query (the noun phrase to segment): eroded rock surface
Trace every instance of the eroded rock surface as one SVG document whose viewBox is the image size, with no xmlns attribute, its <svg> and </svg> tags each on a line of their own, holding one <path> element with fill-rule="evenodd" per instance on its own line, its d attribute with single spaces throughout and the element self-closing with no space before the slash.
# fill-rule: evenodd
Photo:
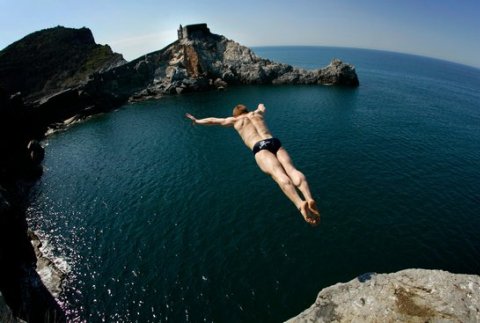
<svg viewBox="0 0 480 323">
<path fill-rule="evenodd" d="M 327 67 L 314 70 L 308 70 L 297 68 L 287 64 L 279 63 L 258 57 L 252 50 L 220 35 L 211 33 L 205 23 L 199 25 L 187 26 L 182 28 L 196 27 L 193 33 L 179 32 L 179 39 L 161 51 L 155 52 L 116 70 L 124 70 L 129 65 L 134 65 L 133 71 L 148 78 L 146 86 L 132 96 L 132 100 L 141 100 L 147 98 L 157 98 L 166 94 L 173 94 L 218 88 L 222 89 L 231 84 L 311 84 L 357 86 L 359 82 L 354 67 L 335 58 Z"/>
<path fill-rule="evenodd" d="M 324 289 L 319 293 L 315 302 L 311 307 L 287 322 L 295 322 L 480 322 L 480 276 L 473 275 L 455 274 L 439 270 L 408 269 L 396 273 L 388 274 L 366 274 L 346 283 L 340 283 Z"/>
</svg>

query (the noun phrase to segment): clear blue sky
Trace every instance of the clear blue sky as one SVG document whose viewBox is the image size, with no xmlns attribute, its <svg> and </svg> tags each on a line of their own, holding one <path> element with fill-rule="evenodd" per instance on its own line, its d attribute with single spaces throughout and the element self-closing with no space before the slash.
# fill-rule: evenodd
<svg viewBox="0 0 480 323">
<path fill-rule="evenodd" d="M 59 25 L 78 28 L 85 26 L 91 29 L 97 43 L 111 45 L 114 51 L 122 53 L 128 61 L 143 54 L 160 49 L 176 39 L 176 30 L 179 25 L 207 22 L 212 32 L 223 35 L 247 46 L 276 45 L 309 45 L 340 46 L 379 49 L 423 55 L 480 67 L 480 0 L 363 0 L 241 0 L 236 1 L 222 0 L 182 0 L 178 1 L 152 0 L 123 1 L 114 0 L 0 0 L 0 49 L 34 31 Z"/>
</svg>

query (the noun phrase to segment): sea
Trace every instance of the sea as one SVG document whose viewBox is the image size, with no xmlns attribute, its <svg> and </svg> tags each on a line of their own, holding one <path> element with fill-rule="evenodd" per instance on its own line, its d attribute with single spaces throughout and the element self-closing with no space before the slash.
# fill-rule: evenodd
<svg viewBox="0 0 480 323">
<path fill-rule="evenodd" d="M 44 174 L 31 191 L 28 212 L 29 225 L 46 241 L 47 253 L 61 264 L 67 275 L 63 293 L 58 299 L 71 322 L 281 322 L 293 317 L 313 304 L 319 291 L 336 283 L 350 281 L 365 273 L 389 273 L 408 268 L 440 269 L 456 273 L 480 274 L 480 69 L 430 58 L 375 50 L 325 47 L 255 47 L 257 56 L 307 69 L 321 68 L 336 57 L 355 66 L 361 85 L 357 88 L 310 85 L 256 85 L 229 87 L 225 90 L 170 96 L 158 100 L 126 105 L 113 112 L 95 117 L 45 139 Z M 315 228 L 308 225 L 274 182 L 259 170 L 251 153 L 232 128 L 194 126 L 183 116 L 188 112 L 199 118 L 230 116 L 233 107 L 241 102 L 254 110 L 260 102 L 266 105 L 265 118 L 273 134 L 281 140 L 297 168 L 305 174 L 321 213 L 321 224 Z"/>
</svg>

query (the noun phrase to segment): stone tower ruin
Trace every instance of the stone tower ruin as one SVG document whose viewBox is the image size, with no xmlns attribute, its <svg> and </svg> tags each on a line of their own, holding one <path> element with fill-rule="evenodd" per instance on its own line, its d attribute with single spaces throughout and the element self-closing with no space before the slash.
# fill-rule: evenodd
<svg viewBox="0 0 480 323">
<path fill-rule="evenodd" d="M 177 30 L 178 36 L 178 40 L 184 39 L 188 39 L 199 38 L 212 34 L 211 33 L 206 23 L 201 23 L 203 24 L 197 24 L 189 25 L 182 27 L 182 25 L 180 25 L 178 31 Z"/>
</svg>

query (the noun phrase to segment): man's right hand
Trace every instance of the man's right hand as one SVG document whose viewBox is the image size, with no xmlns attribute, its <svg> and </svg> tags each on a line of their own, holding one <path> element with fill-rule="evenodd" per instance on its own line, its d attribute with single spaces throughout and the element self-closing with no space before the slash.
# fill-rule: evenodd
<svg viewBox="0 0 480 323">
<path fill-rule="evenodd" d="M 263 103 L 259 103 L 261 104 L 258 104 L 257 111 L 259 111 L 263 113 L 264 113 L 266 109 Z"/>
<path fill-rule="evenodd" d="M 193 124 L 195 124 L 197 119 L 192 115 L 188 113 L 186 113 L 185 116 L 186 117 L 191 120 Z"/>
</svg>

